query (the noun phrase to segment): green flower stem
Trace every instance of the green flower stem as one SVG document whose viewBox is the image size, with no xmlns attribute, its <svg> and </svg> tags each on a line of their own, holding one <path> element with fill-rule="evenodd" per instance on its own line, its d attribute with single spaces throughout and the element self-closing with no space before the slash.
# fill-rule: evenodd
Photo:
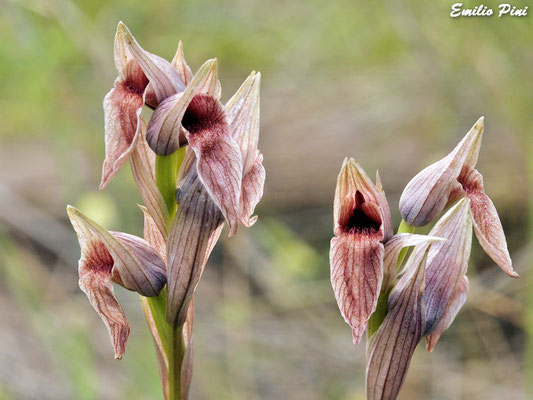
<svg viewBox="0 0 533 400">
<path fill-rule="evenodd" d="M 168 209 L 170 218 L 167 222 L 170 223 L 173 219 L 177 209 L 177 205 L 175 197 L 177 173 L 177 169 L 178 155 L 176 151 L 172 154 L 167 156 L 161 156 L 157 155 L 155 164 L 156 174 L 156 183 L 164 199 Z"/>
<path fill-rule="evenodd" d="M 149 300 L 149 305 L 166 354 L 169 365 L 168 377 L 169 385 L 169 400 L 182 400 L 181 376 L 182 364 L 185 351 L 185 345 L 183 335 L 183 326 L 172 326 L 166 322 L 166 289 L 159 296 Z M 185 155 L 185 149 L 183 148 L 168 156 L 156 156 L 156 183 L 166 203 L 169 213 L 169 221 L 166 221 L 169 227 L 177 211 L 178 206 L 176 200 L 176 183 L 178 174 Z"/>
<path fill-rule="evenodd" d="M 368 337 L 371 337 L 377 330 L 385 318 L 388 311 L 388 299 L 390 292 L 392 288 L 382 288 L 383 291 L 379 295 L 377 304 L 376 309 L 370 318 L 368 324 Z M 397 233 L 414 233 L 415 228 L 409 225 L 402 219 L 399 227 Z M 409 248 L 405 248 L 401 250 L 398 261 L 398 267 L 401 266 Z"/>
<path fill-rule="evenodd" d="M 402 218 L 402 220 L 399 227 L 397 232 L 398 234 L 403 233 L 414 233 L 415 229 L 415 227 L 408 225 Z M 407 247 L 401 250 L 399 255 L 398 262 L 398 269 L 402 264 L 408 251 Z"/>
</svg>

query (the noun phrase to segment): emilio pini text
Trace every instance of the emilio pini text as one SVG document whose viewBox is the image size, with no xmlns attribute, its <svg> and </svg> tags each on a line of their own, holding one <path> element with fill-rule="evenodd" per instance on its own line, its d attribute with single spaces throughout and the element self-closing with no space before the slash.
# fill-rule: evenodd
<svg viewBox="0 0 533 400">
<path fill-rule="evenodd" d="M 450 16 L 453 18 L 462 17 L 489 17 L 495 15 L 497 10 L 498 17 L 510 16 L 513 17 L 522 17 L 527 16 L 528 6 L 520 8 L 507 3 L 501 3 L 496 10 L 481 4 L 473 8 L 463 8 L 463 3 L 456 3 L 451 6 Z"/>
</svg>

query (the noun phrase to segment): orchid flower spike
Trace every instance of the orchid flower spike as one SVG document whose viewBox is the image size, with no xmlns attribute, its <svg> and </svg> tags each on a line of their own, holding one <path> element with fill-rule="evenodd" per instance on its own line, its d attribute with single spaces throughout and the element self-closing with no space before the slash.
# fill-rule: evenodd
<svg viewBox="0 0 533 400">
<path fill-rule="evenodd" d="M 512 267 L 512 263 L 507 246 L 504 231 L 495 206 L 484 191 L 482 175 L 475 169 L 479 153 L 484 126 L 484 120 L 482 116 L 451 153 L 441 160 L 429 166 L 417 174 L 408 184 L 402 194 L 400 201 L 400 211 L 403 218 L 410 226 L 424 226 L 438 218 L 445 208 L 461 198 L 469 198 L 473 221 L 474 231 L 481 245 L 487 254 L 511 277 L 519 277 Z"/>
<path fill-rule="evenodd" d="M 166 282 L 166 269 L 165 264 L 158 251 L 144 240 L 135 236 L 118 232 L 108 232 L 72 206 L 68 206 L 67 211 L 71 222 L 77 234 L 81 249 L 81 257 L 79 261 L 79 286 L 86 294 L 91 304 L 103 321 L 107 328 L 115 351 L 115 358 L 119 359 L 123 356 L 130 331 L 128 322 L 123 311 L 114 294 L 113 283 L 116 283 L 128 289 L 147 297 L 153 297 L 159 295 Z"/>
<path fill-rule="evenodd" d="M 105 102 L 107 128 L 106 135 L 109 150 L 104 165 L 104 177 L 102 187 L 109 181 L 132 151 L 139 136 L 139 115 L 144 103 L 154 108 L 146 133 L 146 140 L 152 150 L 159 155 L 170 155 L 182 146 L 189 145 L 196 155 L 196 168 L 199 178 L 216 205 L 222 212 L 230 227 L 230 235 L 235 235 L 239 222 L 250 227 L 256 220 L 250 217 L 262 195 L 265 176 L 261 154 L 257 149 L 259 130 L 259 96 L 260 74 L 253 72 L 225 107 L 220 101 L 221 88 L 218 76 L 216 59 L 209 60 L 202 65 L 196 74 L 192 74 L 184 59 L 181 43 L 172 63 L 143 50 L 125 25 L 119 22 L 115 48 L 118 70 L 126 62 L 135 68 L 136 76 L 143 82 L 133 86 L 120 76 Z M 124 116 L 132 114 L 125 123 Z M 123 112 L 126 106 L 130 114 Z"/>
</svg>

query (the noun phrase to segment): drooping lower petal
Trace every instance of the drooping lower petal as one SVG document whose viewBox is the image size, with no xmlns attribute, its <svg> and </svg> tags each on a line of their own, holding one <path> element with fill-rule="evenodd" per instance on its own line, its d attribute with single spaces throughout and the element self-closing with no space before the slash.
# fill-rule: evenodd
<svg viewBox="0 0 533 400">
<path fill-rule="evenodd" d="M 223 218 L 222 214 L 202 185 L 194 168 L 193 168 L 180 184 L 178 200 L 179 207 L 171 227 L 167 243 L 168 276 L 167 301 L 167 321 L 171 324 L 181 325 L 185 322 L 189 306 L 196 287 L 200 279 L 210 254 L 219 237 L 223 224 Z"/>
<path fill-rule="evenodd" d="M 438 324 L 431 334 L 426 337 L 426 346 L 428 351 L 432 352 L 440 337 L 444 331 L 448 329 L 451 324 L 454 320 L 458 313 L 465 303 L 468 295 L 469 283 L 467 276 L 463 275 L 457 283 L 451 295 L 445 312 Z"/>
<path fill-rule="evenodd" d="M 405 271 L 389 297 L 389 310 L 383 322 L 375 334 L 371 337 L 367 354 L 366 385 L 367 400 L 395 400 L 406 375 L 413 354 L 423 335 L 425 324 L 425 313 L 423 299 L 425 276 L 425 266 L 427 255 L 427 251 L 424 256 L 416 258 L 413 252 L 405 267 Z"/>
<path fill-rule="evenodd" d="M 220 209 L 228 223 L 230 230 L 230 236 L 236 233 L 240 216 L 240 205 L 242 178 L 242 156 L 239 148 L 231 136 L 223 107 L 218 100 L 211 96 L 198 94 L 192 99 L 182 120 L 182 125 L 187 131 L 187 138 L 190 146 L 195 153 L 197 161 L 196 165 L 198 176 L 216 205 Z"/>
<path fill-rule="evenodd" d="M 80 260 L 79 273 L 79 285 L 81 289 L 87 296 L 91 304 L 106 326 L 113 346 L 116 359 L 120 359 L 124 354 L 130 331 L 129 325 L 123 310 L 116 298 L 114 294 L 112 278 L 112 260 L 104 247 L 96 251 L 99 253 L 104 253 L 103 258 L 108 258 L 107 262 L 111 261 L 111 265 L 104 260 L 100 259 L 92 259 L 99 262 L 96 266 L 91 264 L 88 265 Z"/>
<path fill-rule="evenodd" d="M 382 280 L 382 267 L 384 248 L 377 235 L 361 235 L 347 234 L 332 239 L 330 253 L 331 281 L 339 309 L 346 322 L 352 329 L 353 342 L 357 346 L 365 330 L 369 319 L 376 307 Z"/>
<path fill-rule="evenodd" d="M 450 154 L 419 172 L 406 186 L 401 196 L 399 206 L 402 217 L 410 226 L 424 226 L 438 218 L 447 205 L 450 196 L 458 186 L 457 179 L 464 165 L 475 165 L 478 155 L 484 127 L 484 121 L 482 116 Z"/>
<path fill-rule="evenodd" d="M 513 268 L 512 263 L 508 249 L 504 231 L 496 209 L 492 201 L 484 192 L 482 175 L 476 170 L 469 167 L 464 167 L 458 180 L 461 184 L 466 196 L 470 201 L 470 205 L 473 219 L 473 223 L 475 234 L 484 250 L 502 269 L 507 274 L 512 277 L 518 278 L 519 276 Z"/>
</svg>

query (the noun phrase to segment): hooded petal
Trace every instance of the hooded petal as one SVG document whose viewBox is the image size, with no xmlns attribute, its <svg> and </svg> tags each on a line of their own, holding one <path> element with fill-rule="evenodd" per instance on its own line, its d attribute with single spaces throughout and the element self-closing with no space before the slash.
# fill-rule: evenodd
<svg viewBox="0 0 533 400">
<path fill-rule="evenodd" d="M 156 154 L 163 155 L 167 155 L 171 154 L 187 142 L 182 130 L 182 120 L 189 104 L 195 95 L 201 93 L 206 93 L 215 86 L 214 81 L 218 81 L 217 76 L 217 65 L 216 60 L 208 60 L 202 66 L 191 80 L 184 91 L 170 96 L 160 103 L 153 113 L 148 125 L 147 140 L 151 148 Z"/>
<path fill-rule="evenodd" d="M 434 331 L 445 313 L 457 283 L 466 272 L 470 255 L 472 235 L 472 226 L 469 203 L 468 199 L 462 199 L 439 220 L 431 231 L 429 235 L 445 238 L 446 241 L 432 244 L 429 252 L 426 275 L 426 288 L 424 299 L 427 308 L 426 325 L 426 335 Z M 426 250 L 427 245 L 423 245 L 414 250 L 420 254 Z"/>
<path fill-rule="evenodd" d="M 381 241 L 386 242 L 392 235 L 392 225 L 389 207 L 383 192 L 375 186 L 362 168 L 352 159 L 345 158 L 338 178 L 334 203 L 334 233 L 338 236 L 345 232 L 354 230 L 373 229 L 379 229 L 379 236 Z"/>
<path fill-rule="evenodd" d="M 387 291 L 392 285 L 398 270 L 398 260 L 401 250 L 406 247 L 417 246 L 426 243 L 433 243 L 441 241 L 445 241 L 445 239 L 437 237 L 417 234 L 401 233 L 393 236 L 385 245 L 383 267 L 384 273 L 383 282 L 381 290 L 382 293 Z"/>
<path fill-rule="evenodd" d="M 168 238 L 167 249 L 168 270 L 167 307 L 167 321 L 171 324 L 181 325 L 185 322 L 189 306 L 196 287 L 200 279 L 210 254 L 219 237 L 223 224 L 223 217 L 219 209 L 213 202 L 200 181 L 193 167 L 179 185 L 178 200 L 179 207 L 172 224 Z"/>
<path fill-rule="evenodd" d="M 138 135 L 140 115 L 144 102 L 143 95 L 148 84 L 148 80 L 139 65 L 128 50 L 121 30 L 117 29 L 114 46 L 115 64 L 119 74 L 112 90 L 104 97 L 105 131 L 106 157 L 104 161 L 100 189 L 104 188 L 124 163 L 135 147 Z"/>
<path fill-rule="evenodd" d="M 470 201 L 470 205 L 473 219 L 473 223 L 475 234 L 484 250 L 502 269 L 506 273 L 512 277 L 518 278 L 519 276 L 513 268 L 503 228 L 496 209 L 493 203 L 488 196 L 484 192 L 482 175 L 476 170 L 469 166 L 465 166 L 462 171 L 458 179 L 466 196 Z"/>
<path fill-rule="evenodd" d="M 426 337 L 426 346 L 428 351 L 432 352 L 441 335 L 451 324 L 460 310 L 466 302 L 469 286 L 469 282 L 467 276 L 463 275 L 459 280 L 455 287 L 449 300 L 445 312 L 434 331 Z"/>
<path fill-rule="evenodd" d="M 366 376 L 366 384 L 367 400 L 391 400 L 396 398 L 406 375 L 411 359 L 416 347 L 421 339 L 425 325 L 425 313 L 423 299 L 425 276 L 425 266 L 427 255 L 427 250 L 423 257 L 415 257 L 414 252 L 407 262 L 404 273 L 391 293 L 389 300 L 389 311 L 376 333 L 371 337 L 368 349 Z"/>
<path fill-rule="evenodd" d="M 435 220 L 442 212 L 448 203 L 450 196 L 458 186 L 457 179 L 464 165 L 474 166 L 477 161 L 485 120 L 481 117 L 462 140 L 450 154 L 441 160 L 429 166 L 417 174 L 406 186 L 401 196 L 399 205 L 402 217 L 410 226 L 423 226 Z"/>
<path fill-rule="evenodd" d="M 157 104 L 170 96 L 183 91 L 185 89 L 185 85 L 178 72 L 169 62 L 160 57 L 143 50 L 132 35 L 124 23 L 119 22 L 117 30 L 124 38 L 125 46 L 138 63 L 149 81 L 154 92 Z"/>
<path fill-rule="evenodd" d="M 108 232 L 93 221 L 88 218 L 72 206 L 68 206 L 67 210 L 72 224 L 78 236 L 82 252 L 82 259 L 92 257 L 92 248 L 96 242 L 100 248 L 105 248 L 113 261 L 112 268 L 113 280 L 128 289 L 136 291 L 144 296 L 149 297 L 157 296 L 166 283 L 166 277 L 165 264 L 155 249 L 142 239 L 132 235 L 118 232 Z"/>
<path fill-rule="evenodd" d="M 141 197 L 149 212 L 162 235 L 166 236 L 168 232 L 166 223 L 169 219 L 168 209 L 164 199 L 159 190 L 155 181 L 155 177 L 152 157 L 153 153 L 149 148 L 146 141 L 145 136 L 146 125 L 144 123 L 140 133 L 138 143 L 131 157 L 131 167 L 135 182 Z"/>
</svg>

